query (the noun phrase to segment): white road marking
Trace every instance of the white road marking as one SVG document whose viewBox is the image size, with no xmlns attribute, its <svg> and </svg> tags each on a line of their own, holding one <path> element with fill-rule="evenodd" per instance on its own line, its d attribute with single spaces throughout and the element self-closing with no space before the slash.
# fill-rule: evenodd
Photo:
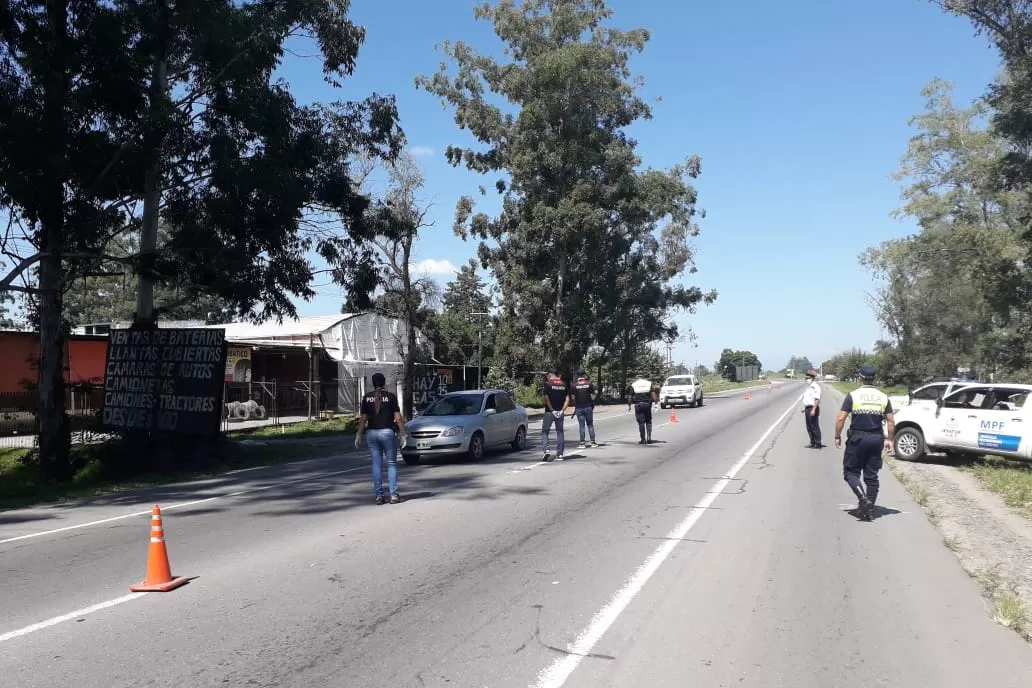
<svg viewBox="0 0 1032 688">
<path fill-rule="evenodd" d="M 694 507 L 689 515 L 666 536 L 666 541 L 656 549 L 593 618 L 572 644 L 568 646 L 568 654 L 556 660 L 538 675 L 532 688 L 561 688 L 584 658 L 592 652 L 595 646 L 620 615 L 641 591 L 656 571 L 736 475 L 750 460 L 770 434 L 792 413 L 797 411 L 800 395 L 784 413 L 767 429 L 756 443 L 750 448 Z"/>
<path fill-rule="evenodd" d="M 362 466 L 349 469 L 324 473 L 293 480 L 276 483 L 264 486 L 187 502 L 177 503 L 161 507 L 163 512 L 218 500 L 270 489 L 331 476 L 355 472 L 369 469 L 368 467 Z M 114 522 L 131 518 L 151 515 L 152 509 L 145 510 L 73 525 L 60 528 L 32 533 L 0 540 L 0 545 L 23 540 Z"/>
<path fill-rule="evenodd" d="M 133 593 L 100 603 L 40 622 L 0 635 L 0 643 L 4 642 L 41 630 L 45 629 L 70 620 L 83 617 L 94 612 L 115 606 L 144 596 L 148 593 Z"/>
</svg>

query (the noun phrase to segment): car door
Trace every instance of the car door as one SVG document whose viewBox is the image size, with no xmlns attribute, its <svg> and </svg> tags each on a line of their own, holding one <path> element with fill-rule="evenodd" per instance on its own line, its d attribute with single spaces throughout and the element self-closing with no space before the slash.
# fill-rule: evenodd
<svg viewBox="0 0 1032 688">
<path fill-rule="evenodd" d="M 994 387 L 980 409 L 976 412 L 978 425 L 975 446 L 978 450 L 1001 456 L 1022 457 L 1021 444 L 1027 433 L 1024 407 L 1028 391 L 1017 389 L 1009 389 L 1005 387 Z"/>
<path fill-rule="evenodd" d="M 489 445 L 495 445 L 499 443 L 499 437 L 501 432 L 500 425 L 502 421 L 503 415 L 498 407 L 498 395 L 495 393 L 489 393 L 485 395 L 483 424 L 485 436 L 485 443 Z M 486 413 L 493 410 L 493 413 Z"/>
<path fill-rule="evenodd" d="M 932 432 L 926 434 L 930 444 L 940 449 L 958 451 L 976 451 L 978 446 L 979 422 L 982 406 L 989 394 L 989 388 L 972 386 L 960 389 L 944 396 L 941 405 L 936 412 Z"/>
<path fill-rule="evenodd" d="M 498 416 L 499 420 L 498 429 L 499 434 L 498 439 L 498 443 L 505 444 L 512 442 L 515 438 L 518 425 L 518 415 L 515 403 L 514 403 L 507 393 L 496 393 L 496 403 L 498 410 Z"/>
</svg>

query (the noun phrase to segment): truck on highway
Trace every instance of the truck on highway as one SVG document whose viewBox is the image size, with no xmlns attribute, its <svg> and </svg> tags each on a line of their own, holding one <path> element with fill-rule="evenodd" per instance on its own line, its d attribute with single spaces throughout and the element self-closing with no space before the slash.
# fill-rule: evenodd
<svg viewBox="0 0 1032 688">
<path fill-rule="evenodd" d="M 1032 461 L 1032 405 L 1027 404 L 1032 385 L 1024 384 L 966 384 L 945 394 L 933 403 L 914 403 L 894 411 L 896 428 L 893 448 L 896 458 L 914 462 L 932 451 L 955 455 L 993 455 L 1015 460 Z"/>
</svg>

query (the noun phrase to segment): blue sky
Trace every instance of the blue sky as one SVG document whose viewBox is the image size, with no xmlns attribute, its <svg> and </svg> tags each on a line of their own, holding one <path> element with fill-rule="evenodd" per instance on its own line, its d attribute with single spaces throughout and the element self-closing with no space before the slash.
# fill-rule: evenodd
<svg viewBox="0 0 1032 688">
<path fill-rule="evenodd" d="M 893 220 L 889 214 L 899 203 L 899 184 L 890 179 L 912 133 L 907 120 L 924 108 L 919 89 L 937 75 L 955 83 L 958 105 L 979 97 L 998 70 L 998 56 L 965 20 L 946 15 L 926 0 L 795 0 L 783 3 L 755 0 L 713 3 L 613 0 L 614 24 L 623 28 L 646 27 L 653 33 L 648 47 L 632 65 L 647 80 L 642 95 L 655 100 L 653 119 L 633 126 L 644 165 L 667 168 L 693 153 L 702 157 L 698 204 L 707 212 L 697 244 L 696 272 L 685 281 L 720 291 L 716 304 L 678 317 L 683 329 L 697 333 L 697 347 L 681 343 L 674 351 L 675 362 L 712 364 L 724 347 L 754 350 L 767 367 L 781 368 L 792 354 L 808 356 L 815 364 L 853 345 L 869 350 L 880 330 L 864 296 L 875 284 L 856 262 L 863 248 L 915 231 L 912 223 Z M 451 231 L 455 202 L 461 195 L 474 193 L 485 178 L 448 166 L 442 154 L 447 145 L 472 143 L 436 98 L 413 87 L 414 76 L 435 71 L 443 57 L 434 46 L 444 39 L 468 41 L 487 53 L 500 48 L 490 25 L 473 20 L 471 0 L 391 3 L 355 0 L 351 17 L 368 30 L 356 74 L 336 93 L 324 84 L 315 63 L 292 58 L 281 70 L 300 100 L 361 99 L 373 91 L 395 93 L 409 145 L 423 163 L 436 226 L 424 233 L 415 259 L 440 269 L 442 283 L 450 279 L 448 265 L 459 266 L 475 254 L 477 244 L 456 238 Z M 302 315 L 339 313 L 342 295 L 334 286 L 320 286 L 318 299 L 298 305 Z"/>
</svg>

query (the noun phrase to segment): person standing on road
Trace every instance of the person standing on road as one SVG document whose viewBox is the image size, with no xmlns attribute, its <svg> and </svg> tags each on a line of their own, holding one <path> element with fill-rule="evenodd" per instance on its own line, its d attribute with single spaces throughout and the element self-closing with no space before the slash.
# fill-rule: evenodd
<svg viewBox="0 0 1032 688">
<path fill-rule="evenodd" d="M 652 410 L 653 404 L 658 402 L 658 396 L 654 389 L 651 381 L 639 377 L 631 384 L 627 399 L 629 412 L 633 406 L 640 436 L 639 444 L 652 444 Z"/>
<path fill-rule="evenodd" d="M 846 418 L 852 415 L 843 458 L 844 479 L 858 498 L 857 514 L 862 520 L 869 521 L 877 499 L 880 484 L 878 474 L 883 465 L 882 452 L 892 452 L 895 427 L 893 410 L 888 395 L 873 386 L 875 369 L 865 366 L 860 369 L 861 387 L 847 394 L 836 420 L 835 431 L 835 446 L 840 449 L 842 444 L 841 434 Z M 883 433 L 883 419 L 886 427 Z M 861 476 L 866 488 L 861 483 Z"/>
<path fill-rule="evenodd" d="M 579 372 L 573 387 L 572 394 L 579 431 L 579 448 L 596 447 L 596 437 L 593 419 L 594 400 L 596 391 L 594 386 L 583 372 Z M 585 443 L 585 425 L 591 438 L 589 443 Z"/>
<path fill-rule="evenodd" d="M 397 468 L 397 456 L 399 444 L 403 449 L 407 443 L 404 423 L 397 396 L 386 390 L 386 381 L 383 374 L 375 373 L 372 377 L 373 391 L 366 394 L 361 403 L 359 424 L 354 447 L 359 448 L 363 434 L 368 427 L 367 442 L 372 459 L 372 476 L 376 505 L 382 505 L 386 501 L 382 486 L 382 471 L 384 457 L 387 461 L 390 504 L 396 504 L 403 501 L 398 491 Z"/>
<path fill-rule="evenodd" d="M 816 380 L 817 372 L 811 369 L 806 374 L 808 385 L 803 396 L 804 414 L 807 432 L 811 441 L 807 448 L 819 449 L 823 446 L 819 419 L 820 409 L 821 387 Z"/>
<path fill-rule="evenodd" d="M 554 424 L 556 432 L 556 456 L 557 460 L 563 460 L 565 447 L 564 426 L 565 413 L 569 405 L 570 397 L 568 386 L 561 378 L 557 370 L 552 370 L 544 385 L 545 413 L 542 424 L 542 438 L 543 460 L 547 462 L 552 460 L 550 449 L 550 433 Z"/>
</svg>

